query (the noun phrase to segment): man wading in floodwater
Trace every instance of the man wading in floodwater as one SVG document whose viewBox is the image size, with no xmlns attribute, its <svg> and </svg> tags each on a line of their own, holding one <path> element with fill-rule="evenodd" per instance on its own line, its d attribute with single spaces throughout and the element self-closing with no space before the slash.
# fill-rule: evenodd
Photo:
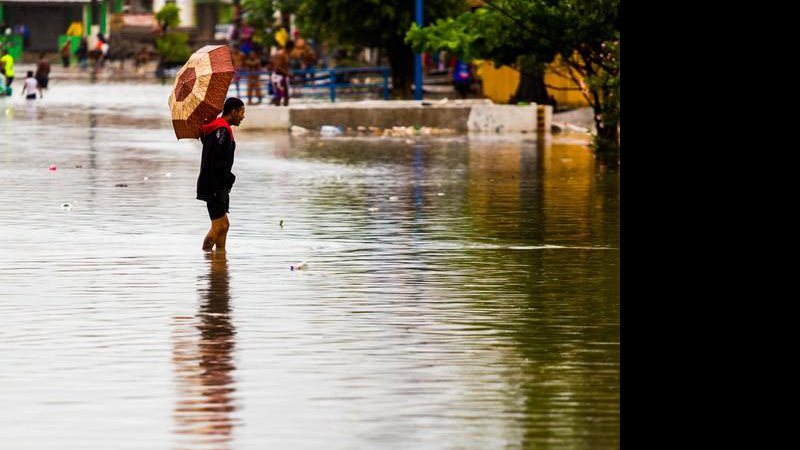
<svg viewBox="0 0 800 450">
<path fill-rule="evenodd" d="M 231 126 L 239 126 L 245 115 L 245 109 L 244 104 L 240 99 L 232 97 L 225 100 L 222 116 L 201 127 L 203 148 L 200 172 L 197 183 L 197 199 L 206 201 L 211 224 L 211 228 L 205 238 L 202 247 L 204 251 L 211 251 L 216 244 L 216 251 L 225 251 L 226 236 L 230 225 L 227 215 L 229 211 L 229 194 L 235 180 L 235 176 L 231 171 L 234 159 L 235 142 Z"/>
</svg>

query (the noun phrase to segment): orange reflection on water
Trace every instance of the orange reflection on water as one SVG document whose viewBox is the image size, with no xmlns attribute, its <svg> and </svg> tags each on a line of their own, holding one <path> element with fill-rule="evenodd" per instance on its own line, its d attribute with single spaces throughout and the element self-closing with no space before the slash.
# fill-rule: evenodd
<svg viewBox="0 0 800 450">
<path fill-rule="evenodd" d="M 205 278 L 206 284 L 198 287 L 200 302 L 198 314 L 194 317 L 175 317 L 173 336 L 173 362 L 177 380 L 177 399 L 173 414 L 177 435 L 186 437 L 193 443 L 213 444 L 215 448 L 229 448 L 237 422 L 232 413 L 237 409 L 233 395 L 235 391 L 233 374 L 236 368 L 234 363 L 235 329 L 230 316 L 230 291 L 227 259 L 225 253 L 206 253 L 209 264 L 209 272 Z"/>
</svg>

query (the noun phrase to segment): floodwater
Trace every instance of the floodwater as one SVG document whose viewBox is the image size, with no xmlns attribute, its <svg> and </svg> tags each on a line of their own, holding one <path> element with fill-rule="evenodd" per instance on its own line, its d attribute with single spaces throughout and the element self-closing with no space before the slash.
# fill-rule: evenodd
<svg viewBox="0 0 800 450">
<path fill-rule="evenodd" d="M 200 154 L 199 142 L 174 140 L 166 110 L 169 85 L 64 85 L 53 83 L 43 102 L 0 97 L 0 188 L 4 195 L 0 225 L 5 241 L 0 267 L 0 399 L 0 447 L 14 449 L 606 449 L 620 448 L 620 273 L 619 174 L 596 169 L 585 144 L 573 139 L 535 140 L 533 136 L 425 138 L 410 144 L 403 139 L 294 137 L 238 130 L 227 254 L 203 254 L 201 244 L 209 225 L 205 204 L 193 198 Z M 288 266 L 307 260 L 308 270 L 291 272 Z"/>
</svg>

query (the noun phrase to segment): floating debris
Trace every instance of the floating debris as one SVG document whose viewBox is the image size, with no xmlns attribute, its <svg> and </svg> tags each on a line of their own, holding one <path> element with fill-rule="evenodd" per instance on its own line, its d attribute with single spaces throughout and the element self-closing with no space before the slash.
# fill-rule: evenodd
<svg viewBox="0 0 800 450">
<path fill-rule="evenodd" d="M 72 207 L 73 206 L 69 203 L 62 203 L 61 206 L 61 208 L 70 210 Z"/>
<path fill-rule="evenodd" d="M 372 207 L 368 208 L 368 211 L 371 212 L 375 212 L 379 210 L 379 208 L 375 207 Z"/>
<path fill-rule="evenodd" d="M 284 226 L 284 221 L 282 220 L 280 220 L 279 225 L 282 230 Z"/>
<path fill-rule="evenodd" d="M 442 192 L 438 192 L 437 195 L 439 196 L 443 196 L 446 195 Z"/>
<path fill-rule="evenodd" d="M 52 164 L 50 165 L 48 170 L 51 171 L 56 171 L 57 169 L 56 165 L 54 164 Z"/>
<path fill-rule="evenodd" d="M 394 126 L 394 127 L 383 130 L 382 137 L 407 137 L 416 135 L 429 136 L 434 135 L 451 134 L 455 133 L 455 130 L 447 128 L 440 128 L 420 126 L 407 127 L 399 126 Z"/>
<path fill-rule="evenodd" d="M 165 173 L 166 178 L 167 177 L 171 177 L 172 176 L 171 172 L 169 172 Z"/>
<path fill-rule="evenodd" d="M 330 125 L 323 125 L 320 130 L 320 134 L 323 136 L 334 136 L 341 135 L 343 131 L 340 127 L 338 127 Z"/>
<path fill-rule="evenodd" d="M 126 184 L 119 183 L 114 186 L 116 187 L 128 187 L 128 185 Z"/>
<path fill-rule="evenodd" d="M 307 133 L 308 133 L 308 129 L 305 128 L 301 126 L 295 125 L 290 126 L 290 131 L 292 135 L 303 135 Z"/>
<path fill-rule="evenodd" d="M 144 176 L 143 179 L 144 181 L 148 181 L 149 179 L 149 177 L 148 176 Z"/>
<path fill-rule="evenodd" d="M 291 271 L 302 270 L 303 270 L 307 269 L 308 265 L 305 261 L 304 261 L 295 265 L 291 265 L 289 266 Z"/>
<path fill-rule="evenodd" d="M 393 201 L 397 201 L 399 198 L 396 196 L 392 196 L 388 198 L 390 199 L 388 200 Z"/>
<path fill-rule="evenodd" d="M 79 164 L 78 164 L 74 166 L 76 167 L 74 168 L 82 168 L 83 166 Z"/>
</svg>

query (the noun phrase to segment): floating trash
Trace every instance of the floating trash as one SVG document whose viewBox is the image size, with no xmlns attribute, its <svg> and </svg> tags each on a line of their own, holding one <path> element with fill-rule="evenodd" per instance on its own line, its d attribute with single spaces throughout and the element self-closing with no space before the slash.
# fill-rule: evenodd
<svg viewBox="0 0 800 450">
<path fill-rule="evenodd" d="M 438 196 L 442 196 L 446 195 L 442 192 L 437 193 Z"/>
<path fill-rule="evenodd" d="M 375 212 L 379 210 L 380 209 L 376 207 L 375 207 L 368 208 L 368 211 L 371 212 Z"/>
<path fill-rule="evenodd" d="M 285 222 L 282 220 L 280 220 L 279 225 L 282 230 L 284 226 L 283 224 Z"/>
<path fill-rule="evenodd" d="M 307 129 L 301 126 L 295 125 L 290 126 L 290 131 L 292 135 L 303 135 L 307 133 L 308 131 Z"/>
<path fill-rule="evenodd" d="M 61 206 L 61 208 L 66 209 L 71 209 L 72 207 L 73 206 L 69 203 L 62 203 Z"/>
<path fill-rule="evenodd" d="M 128 185 L 126 184 L 118 183 L 120 184 L 116 184 L 115 187 L 128 187 Z"/>
<path fill-rule="evenodd" d="M 406 142 L 404 143 L 410 144 L 414 144 L 415 142 L 414 140 L 408 139 L 404 141 Z"/>
<path fill-rule="evenodd" d="M 171 177 L 172 176 L 171 172 L 169 172 L 165 173 L 166 178 L 167 177 Z"/>
<path fill-rule="evenodd" d="M 79 164 L 74 166 L 76 167 L 74 168 L 82 168 L 83 166 Z"/>
<path fill-rule="evenodd" d="M 396 196 L 392 196 L 388 198 L 390 199 L 388 200 L 392 201 L 396 201 L 400 198 Z"/>
<path fill-rule="evenodd" d="M 149 179 L 149 177 L 148 176 L 144 176 L 143 179 L 144 181 L 148 181 Z"/>
<path fill-rule="evenodd" d="M 307 269 L 308 266 L 306 262 L 304 261 L 294 265 L 290 265 L 290 270 L 293 271 L 299 270 L 303 270 Z"/>
<path fill-rule="evenodd" d="M 55 164 L 51 164 L 49 167 L 49 171 L 56 171 L 57 169 L 56 165 Z"/>
<path fill-rule="evenodd" d="M 343 130 L 339 127 L 334 126 L 330 125 L 323 125 L 320 130 L 320 134 L 323 136 L 332 136 L 341 135 Z"/>
</svg>

